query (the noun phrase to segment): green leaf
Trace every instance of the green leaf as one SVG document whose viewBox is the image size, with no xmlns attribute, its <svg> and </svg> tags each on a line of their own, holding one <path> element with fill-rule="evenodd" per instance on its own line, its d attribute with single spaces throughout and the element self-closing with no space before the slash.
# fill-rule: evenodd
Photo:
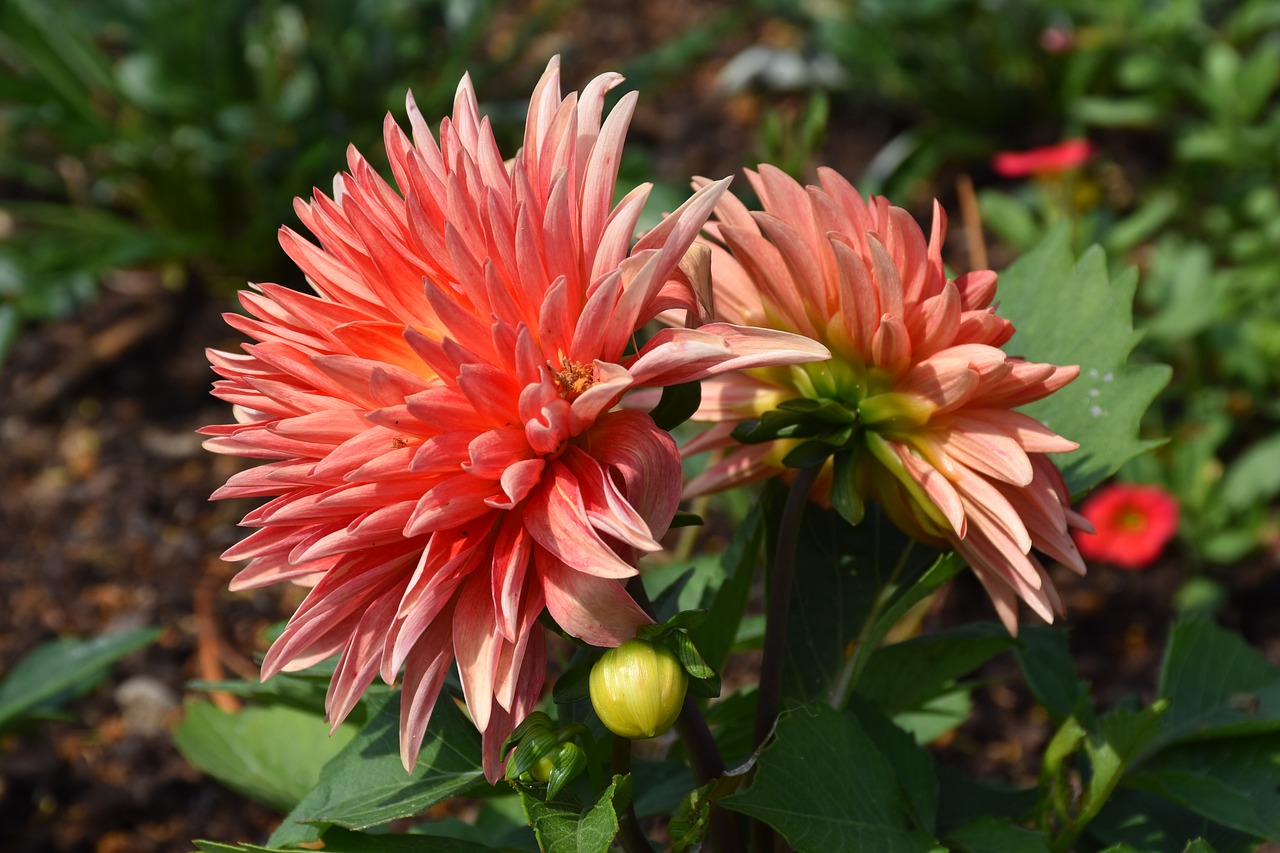
<svg viewBox="0 0 1280 853">
<path fill-rule="evenodd" d="M 325 700 L 329 681 L 328 677 L 316 674 L 320 666 L 301 673 L 281 673 L 265 681 L 251 680 L 204 681 L 200 680 L 188 682 L 187 690 L 212 693 L 227 693 L 266 705 L 284 704 L 322 716 L 324 712 Z M 370 686 L 377 693 L 378 685 Z"/>
<path fill-rule="evenodd" d="M 47 705 L 64 702 L 88 692 L 104 679 L 113 663 L 127 655 L 154 642 L 161 630 L 149 628 L 104 635 L 90 639 L 68 638 L 48 642 L 36 648 L 17 663 L 0 684 L 0 731 Z"/>
<path fill-rule="evenodd" d="M 788 622 L 783 679 L 784 695 L 803 701 L 828 700 L 833 689 L 840 689 L 843 673 L 874 602 L 902 560 L 904 564 L 892 589 L 882 592 L 890 603 L 865 644 L 873 649 L 891 625 L 890 613 L 900 618 L 910 606 L 900 607 L 908 599 L 920 600 L 937 585 L 920 576 L 934 559 L 934 552 L 913 543 L 888 520 L 878 506 L 869 506 L 865 521 L 853 528 L 837 513 L 809 505 L 802 520 L 796 555 L 796 572 Z M 775 494 L 767 497 L 770 514 L 780 502 Z"/>
<path fill-rule="evenodd" d="M 1044 626 L 1024 626 L 1020 631 L 1015 655 L 1025 681 L 1036 699 L 1059 721 L 1076 713 L 1087 700 L 1089 686 L 1080 680 L 1069 648 L 1066 629 Z M 1082 712 L 1087 717 L 1091 714 L 1086 707 Z"/>
<path fill-rule="evenodd" d="M 690 635 L 706 663 L 715 671 L 721 671 L 726 663 L 745 609 L 759 556 L 764 533 L 761 512 L 757 508 L 752 510 L 735 532 L 734 537 L 724 554 L 722 562 L 725 578 L 718 589 L 702 624 L 689 630 Z"/>
<path fill-rule="evenodd" d="M 924 707 L 931 700 L 952 690 L 956 680 L 1016 643 L 1003 628 L 993 623 L 977 623 L 965 627 L 921 636 L 875 650 L 871 655 L 857 683 L 857 693 L 872 702 L 890 716 Z"/>
<path fill-rule="evenodd" d="M 1080 376 L 1070 385 L 1023 409 L 1057 432 L 1081 444 L 1079 449 L 1058 459 L 1071 492 L 1078 495 L 1115 473 L 1127 460 L 1158 444 L 1138 439 L 1139 422 L 1150 403 L 1169 380 L 1170 368 L 1162 365 L 1125 365 L 1140 336 L 1132 328 L 1132 308 L 1137 272 L 1131 269 L 1111 280 L 1102 250 L 1095 246 L 1076 259 L 1070 249 L 1070 228 L 1065 224 L 1051 232 L 1035 250 L 1023 256 L 999 276 L 999 313 L 1012 321 L 1018 331 L 1004 349 L 1033 361 L 1080 366 Z"/>
<path fill-rule="evenodd" d="M 949 848 L 960 853 L 1046 853 L 1048 848 L 1043 834 L 1008 822 L 987 817 L 953 830 L 946 837 Z"/>
<path fill-rule="evenodd" d="M 1199 838 L 1190 842 L 1185 848 L 1184 853 L 1216 853 L 1213 847 L 1203 838 Z"/>
<path fill-rule="evenodd" d="M 1222 480 L 1218 494 L 1222 502 L 1227 508 L 1237 511 L 1245 511 L 1252 507 L 1266 504 L 1280 492 L 1280 435 L 1273 435 L 1251 444 L 1231 464 Z"/>
<path fill-rule="evenodd" d="M 607 853 L 619 827 L 618 813 L 624 810 L 630 798 L 630 777 L 615 775 L 611 783 L 596 802 L 587 808 L 578 808 L 574 805 L 560 802 L 545 802 L 522 791 L 520 795 L 528 822 L 534 829 L 540 848 L 545 853 Z"/>
<path fill-rule="evenodd" d="M 1081 804 L 1081 812 L 1088 820 L 1096 815 L 1130 766 L 1158 736 L 1161 718 L 1168 708 L 1168 700 L 1161 700 L 1149 708 L 1132 712 L 1114 710 L 1099 721 L 1097 733 L 1085 739 L 1085 751 L 1089 758 L 1092 771 L 1090 782 Z"/>
<path fill-rule="evenodd" d="M 703 787 L 695 789 L 682 799 L 668 824 L 668 834 L 671 840 L 673 853 L 680 853 L 700 843 L 709 829 L 711 802 L 709 795 L 716 786 L 714 781 Z"/>
<path fill-rule="evenodd" d="M 701 401 L 701 383 L 694 381 L 664 387 L 659 402 L 649 413 L 658 428 L 669 431 L 688 420 L 697 410 Z"/>
<path fill-rule="evenodd" d="M 292 809 L 320 779 L 322 767 L 350 742 L 355 733 L 353 726 L 340 726 L 330 738 L 329 725 L 322 716 L 283 705 L 268 707 L 247 707 L 236 713 L 224 711 L 207 702 L 189 702 L 183 723 L 174 731 L 175 746 L 190 763 L 247 797 L 284 813 Z"/>
<path fill-rule="evenodd" d="M 299 803 L 267 842 L 273 846 L 318 840 L 326 824 L 358 830 L 417 814 L 483 780 L 479 734 L 445 692 L 436 703 L 416 766 L 411 774 L 405 771 L 399 756 L 399 695 L 397 691 L 382 705 L 342 752 L 325 765 L 320 781 Z"/>
<path fill-rule="evenodd" d="M 1273 842 L 1280 842 L 1280 735 L 1273 735 L 1185 744 L 1164 750 L 1126 778 L 1125 783 L 1159 794 L 1212 821 Z"/>
<path fill-rule="evenodd" d="M 963 685 L 941 694 L 922 705 L 919 709 L 895 714 L 892 719 L 895 725 L 912 735 L 918 744 L 924 745 L 929 744 L 946 733 L 955 729 L 967 721 L 972 714 L 972 685 Z"/>
<path fill-rule="evenodd" d="M 754 776 L 746 789 L 721 800 L 725 807 L 758 819 L 777 830 L 797 853 L 855 850 L 865 853 L 924 853 L 936 849 L 936 841 L 912 821 L 905 793 L 893 766 L 855 714 L 835 711 L 824 705 L 807 705 L 784 712 L 778 720 L 773 739 L 760 754 Z"/>
<path fill-rule="evenodd" d="M 1189 839 L 1203 838 L 1221 853 L 1252 853 L 1259 845 L 1256 838 L 1212 822 L 1155 794 L 1123 787 L 1116 790 L 1101 813 L 1088 827 L 1087 835 L 1105 844 L 1130 845 L 1125 849 L 1151 853 L 1182 853 Z"/>
<path fill-rule="evenodd" d="M 937 826 L 939 833 L 946 834 L 957 828 L 989 817 L 1022 824 L 1031 814 L 1037 805 L 1037 790 L 1033 788 L 1012 788 L 971 778 L 957 767 L 938 765 L 937 772 L 939 785 Z"/>
<path fill-rule="evenodd" d="M 857 489 L 856 478 L 856 463 L 858 456 L 856 450 L 851 449 L 838 452 L 833 458 L 833 472 L 831 492 L 831 505 L 851 526 L 860 524 L 865 514 L 865 503 Z"/>
<path fill-rule="evenodd" d="M 1280 672 L 1239 637 L 1205 620 L 1182 620 L 1172 628 L 1158 686 L 1158 693 L 1171 701 L 1161 742 L 1166 744 L 1193 737 L 1213 737 L 1268 733 L 1280 730 Z"/>
<path fill-rule="evenodd" d="M 913 736 L 896 725 L 879 709 L 867 702 L 855 700 L 850 705 L 849 711 L 854 715 L 871 741 L 893 769 L 913 826 L 931 832 L 935 829 L 937 809 L 938 785 L 936 772 L 931 754 L 917 742 Z"/>
<path fill-rule="evenodd" d="M 485 853 L 496 849 L 477 842 L 439 836 L 370 834 L 333 829 L 324 834 L 324 853 Z M 199 840 L 193 842 L 199 850 L 208 853 L 278 853 L 278 848 L 257 846 L 249 844 L 231 845 Z"/>
</svg>

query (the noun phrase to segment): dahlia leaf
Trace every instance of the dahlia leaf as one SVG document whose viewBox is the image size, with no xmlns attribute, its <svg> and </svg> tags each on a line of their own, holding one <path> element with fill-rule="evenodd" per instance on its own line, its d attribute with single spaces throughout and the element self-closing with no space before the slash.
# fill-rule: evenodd
<svg viewBox="0 0 1280 853">
<path fill-rule="evenodd" d="M 110 665 L 121 658 L 155 641 L 161 629 L 139 629 L 132 631 L 101 635 L 90 639 L 68 638 L 51 641 L 38 647 L 17 663 L 0 683 L 0 731 L 13 722 L 86 693 L 107 676 Z"/>
<path fill-rule="evenodd" d="M 326 832 L 323 840 L 325 853 L 485 853 L 496 849 L 474 841 L 436 835 L 409 835 L 367 834 L 334 829 Z M 279 853 L 278 848 L 261 846 L 244 843 L 234 845 L 200 840 L 193 842 L 197 849 L 203 853 Z"/>
<path fill-rule="evenodd" d="M 831 502 L 834 509 L 851 525 L 859 525 L 865 514 L 865 503 L 858 492 L 855 475 L 856 462 L 859 454 L 853 448 L 836 453 L 833 458 L 833 478 L 831 490 Z"/>
<path fill-rule="evenodd" d="M 575 652 L 574 661 L 556 678 L 552 691 L 553 701 L 557 704 L 568 704 L 589 699 L 589 678 L 591 669 L 597 658 L 587 650 L 580 649 Z M 514 732 L 508 743 L 516 736 Z M 521 732 L 519 728 L 515 732 Z"/>
<path fill-rule="evenodd" d="M 824 705 L 812 704 L 786 711 L 780 716 L 772 740 L 759 756 L 754 777 L 744 790 L 721 800 L 723 806 L 764 822 L 780 833 L 797 853 L 811 851 L 858 850 L 867 853 L 925 853 L 939 848 L 927 828 L 932 819 L 930 800 L 936 783 L 928 757 L 898 765 L 911 738 L 902 732 L 885 742 L 853 712 L 838 712 Z"/>
<path fill-rule="evenodd" d="M 1079 678 L 1067 641 L 1066 631 L 1060 628 L 1034 625 L 1022 627 L 1014 651 L 1025 682 L 1037 700 L 1059 721 L 1078 713 L 1091 720 L 1092 708 L 1087 703 L 1088 685 Z"/>
<path fill-rule="evenodd" d="M 1247 645 L 1241 637 L 1204 620 L 1183 620 L 1172 629 L 1157 692 L 1171 701 L 1161 742 L 1170 743 L 1193 737 L 1197 739 L 1280 732 L 1280 669 L 1271 665 L 1259 652 Z"/>
<path fill-rule="evenodd" d="M 999 314 L 1013 322 L 1017 331 L 1004 350 L 1032 361 L 1080 366 L 1080 376 L 1064 388 L 1022 409 L 1054 431 L 1081 444 L 1079 449 L 1058 459 L 1072 495 L 1083 493 L 1116 472 L 1126 461 L 1161 443 L 1137 437 L 1142 415 L 1172 375 L 1169 366 L 1126 363 L 1141 334 L 1133 329 L 1132 308 L 1137 275 L 1132 268 L 1113 278 L 1109 275 L 1103 250 L 1095 245 L 1077 259 L 1070 248 L 1070 230 L 1065 224 L 1051 232 L 1040 245 L 1010 266 L 999 278 Z"/>
<path fill-rule="evenodd" d="M 1167 711 L 1169 704 L 1165 699 L 1150 707 L 1137 711 L 1114 710 L 1099 721 L 1097 733 L 1086 740 L 1084 745 L 1092 771 L 1088 787 L 1080 804 L 1082 816 L 1090 819 L 1099 811 L 1127 770 L 1158 735 L 1162 715 Z"/>
<path fill-rule="evenodd" d="M 1280 842 L 1280 749 L 1280 735 L 1271 735 L 1186 744 L 1168 749 L 1143 763 L 1141 769 L 1128 775 L 1124 784 L 1156 793 L 1207 819 L 1273 842 Z"/>
<path fill-rule="evenodd" d="M 976 623 L 965 627 L 914 638 L 877 649 L 870 657 L 857 683 L 857 694 L 875 703 L 881 711 L 890 716 L 923 708 L 930 701 L 952 690 L 956 680 L 968 674 L 991 658 L 1012 646 L 1015 642 L 1002 627 L 992 623 Z"/>
<path fill-rule="evenodd" d="M 576 804 L 559 801 L 545 802 L 523 791 L 520 795 L 528 822 L 533 827 L 541 850 L 545 853 L 606 853 L 619 830 L 618 814 L 625 809 L 631 795 L 631 777 L 615 775 L 611 783 L 596 802 L 588 807 L 580 807 Z"/>
<path fill-rule="evenodd" d="M 701 383 L 696 381 L 664 386 L 659 403 L 648 413 L 660 429 L 669 431 L 688 420 L 697 410 L 701 402 Z"/>
<path fill-rule="evenodd" d="M 283 812 L 293 809 L 320 779 L 323 766 L 344 748 L 356 733 L 352 726 L 341 726 L 330 736 L 329 725 L 322 716 L 282 705 L 267 707 L 250 706 L 232 714 L 206 702 L 191 702 L 186 705 L 184 722 L 174 731 L 174 743 L 187 761 L 231 788 L 255 801 Z"/>
<path fill-rule="evenodd" d="M 1044 853 L 1047 848 L 1043 833 L 990 817 L 986 817 L 951 831 L 944 839 L 955 849 L 963 850 L 967 853 Z"/>
<path fill-rule="evenodd" d="M 716 591 L 703 624 L 690 630 L 691 637 L 703 658 L 712 669 L 718 671 L 723 669 L 738 632 L 749 595 L 763 539 L 762 514 L 754 508 L 736 531 L 733 539 L 725 550 L 722 560 L 725 578 Z"/>
<path fill-rule="evenodd" d="M 786 644 L 783 684 L 784 695 L 804 701 L 828 700 L 835 689 L 846 695 L 849 674 L 844 672 L 857 641 L 861 640 L 867 649 L 874 649 L 887 631 L 907 610 L 963 566 L 957 560 L 944 560 L 931 569 L 937 558 L 936 551 L 914 544 L 891 523 L 876 505 L 869 506 L 863 523 L 853 528 L 837 513 L 810 506 L 803 517 L 796 555 L 796 570 Z M 887 592 L 887 604 L 865 636 L 861 635 L 872 605 L 901 562 L 894 590 Z M 776 489 L 766 495 L 768 514 L 780 512 L 782 502 Z M 854 664 L 860 669 L 868 658 L 862 654 Z"/>
<path fill-rule="evenodd" d="M 358 830 L 417 814 L 483 780 L 479 734 L 445 692 L 437 701 L 414 772 L 406 775 L 399 753 L 399 693 L 395 693 L 379 708 L 351 742 L 325 766 L 319 782 L 293 810 L 268 841 L 274 846 L 319 840 L 326 826 L 333 825 Z"/>
<path fill-rule="evenodd" d="M 668 526 L 669 530 L 678 528 L 696 526 L 702 526 L 706 523 L 702 517 L 694 513 L 685 511 L 677 511 L 671 522 Z"/>
</svg>

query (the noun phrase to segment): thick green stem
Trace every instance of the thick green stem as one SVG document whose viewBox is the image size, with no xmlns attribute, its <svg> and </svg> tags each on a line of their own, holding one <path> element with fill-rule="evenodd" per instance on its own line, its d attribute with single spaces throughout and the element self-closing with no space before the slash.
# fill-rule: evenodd
<svg viewBox="0 0 1280 853">
<path fill-rule="evenodd" d="M 769 587 L 763 656 L 753 743 L 758 750 L 772 730 L 780 709 L 783 660 L 791 595 L 795 574 L 796 552 L 800 526 L 811 489 L 822 465 L 797 469 L 780 519 Z"/>
</svg>

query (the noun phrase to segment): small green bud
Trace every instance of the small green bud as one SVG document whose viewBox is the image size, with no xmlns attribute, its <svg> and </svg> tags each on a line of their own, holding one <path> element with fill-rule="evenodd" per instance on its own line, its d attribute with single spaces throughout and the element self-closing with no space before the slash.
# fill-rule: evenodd
<svg viewBox="0 0 1280 853">
<path fill-rule="evenodd" d="M 680 713 L 688 685 L 688 678 L 676 655 L 665 646 L 634 638 L 613 649 L 607 650 L 592 668 L 589 681 L 590 697 L 596 713 L 611 732 L 630 739 L 643 739 L 657 736 L 671 727 Z"/>
</svg>

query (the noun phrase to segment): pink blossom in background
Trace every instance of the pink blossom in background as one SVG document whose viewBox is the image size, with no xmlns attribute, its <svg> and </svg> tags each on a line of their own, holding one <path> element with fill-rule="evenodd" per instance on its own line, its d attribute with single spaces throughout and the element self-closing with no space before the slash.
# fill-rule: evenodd
<svg viewBox="0 0 1280 853">
<path fill-rule="evenodd" d="M 544 608 L 565 631 L 593 645 L 617 646 L 648 620 L 623 588 L 640 555 L 657 550 L 680 499 L 681 465 L 675 442 L 645 413 L 614 408 L 631 388 L 688 382 L 728 370 L 826 358 L 824 347 L 798 336 L 703 321 L 707 257 L 693 242 L 728 182 L 709 183 L 633 246 L 633 232 L 650 187 L 643 184 L 613 203 L 619 158 L 637 95 L 629 93 L 604 117 L 605 95 L 623 79 L 615 73 L 596 77 L 579 93 L 561 97 L 558 61 L 552 60 L 531 98 L 522 150 L 506 162 L 465 76 L 436 139 L 410 96 L 407 107 L 412 139 L 388 115 L 383 136 L 396 187 L 390 186 L 354 148 L 330 198 L 319 192 L 294 208 L 319 245 L 285 227 L 280 244 L 308 277 L 314 296 L 267 283 L 240 294 L 247 315 L 227 314 L 227 321 L 251 339 L 240 353 L 210 351 L 217 397 L 234 404 L 236 423 L 205 428 L 208 449 L 264 461 L 232 477 L 214 498 L 270 498 L 243 519 L 255 531 L 223 556 L 249 562 L 231 584 L 241 590 L 289 581 L 311 588 L 263 662 L 263 678 L 340 655 L 327 697 L 328 719 L 338 726 L 374 678 L 401 682 L 401 759 L 412 768 L 447 671 L 457 661 L 467 708 L 483 737 L 486 776 L 501 776 L 500 744 L 539 698 L 546 670 L 544 629 L 536 623 Z M 628 355 L 634 334 L 660 311 L 684 311 L 694 327 L 665 329 Z"/>
<path fill-rule="evenodd" d="M 721 447 L 725 455 L 689 484 L 685 496 L 711 492 L 783 473 L 782 458 L 797 442 L 785 440 L 742 446 L 731 437 L 735 426 L 796 398 L 832 399 L 857 412 L 856 491 L 880 503 L 899 527 L 927 544 L 959 550 L 986 587 L 1004 624 L 1016 632 L 1019 598 L 1049 622 L 1063 607 L 1034 549 L 1082 573 L 1085 567 L 1068 533 L 1069 525 L 1080 525 L 1059 472 L 1046 454 L 1070 451 L 1078 447 L 1015 408 L 1047 396 L 1076 378 L 1078 367 L 1026 362 L 999 349 L 1014 333 L 1013 325 L 993 312 L 997 274 L 984 269 L 949 279 L 941 255 L 946 219 L 936 202 L 929 238 L 910 215 L 882 198 L 865 199 L 843 178 L 830 169 L 819 169 L 820 186 L 803 187 L 776 168 L 766 165 L 746 174 L 764 209 L 750 212 L 732 193 L 724 193 L 709 226 L 715 305 L 724 320 L 797 332 L 825 343 L 834 358 L 800 367 L 750 370 L 704 382 L 702 405 L 695 418 L 715 424 L 685 448 L 687 453 Z M 818 489 L 830 490 L 832 466 L 828 461 Z"/>
<path fill-rule="evenodd" d="M 1122 568 L 1134 570 L 1145 568 L 1157 559 L 1177 530 L 1179 521 L 1179 507 L 1175 498 L 1159 486 L 1122 483 L 1113 483 L 1099 489 L 1082 504 L 1079 512 L 1093 524 L 1095 533 L 1077 531 L 1073 534 L 1079 551 L 1087 560 L 1107 562 Z"/>
<path fill-rule="evenodd" d="M 1086 162 L 1095 150 L 1093 144 L 1084 139 L 1072 139 L 1053 145 L 1035 148 L 1023 151 L 999 151 L 993 158 L 992 165 L 995 172 L 1002 177 L 1013 178 L 1059 173 L 1079 166 Z"/>
</svg>

